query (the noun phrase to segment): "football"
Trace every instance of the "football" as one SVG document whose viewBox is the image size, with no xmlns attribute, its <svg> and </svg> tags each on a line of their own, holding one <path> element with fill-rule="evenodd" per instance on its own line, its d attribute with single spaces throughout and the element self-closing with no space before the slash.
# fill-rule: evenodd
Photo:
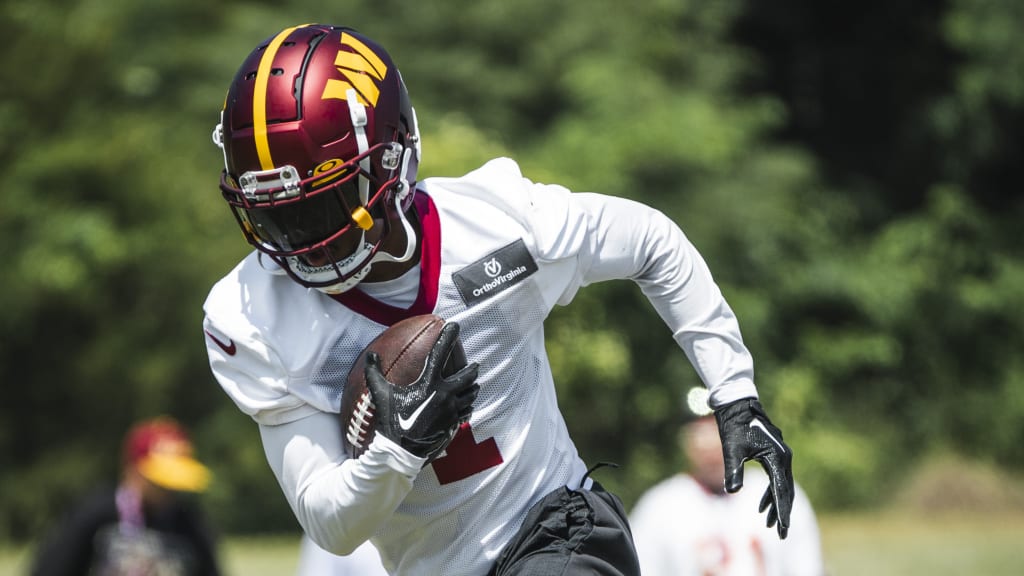
<svg viewBox="0 0 1024 576">
<path fill-rule="evenodd" d="M 387 328 L 366 346 L 349 371 L 342 397 L 340 415 L 343 432 L 343 447 L 349 457 L 356 458 L 364 452 L 375 435 L 375 423 L 372 396 L 366 384 L 364 372 L 366 356 L 371 350 L 379 354 L 381 369 L 387 380 L 396 386 L 406 386 L 415 382 L 424 370 L 428 355 L 439 337 L 446 320 L 432 314 L 426 314 L 407 318 Z M 458 339 L 442 370 L 442 374 L 448 376 L 467 366 L 467 361 L 461 343 Z"/>
</svg>

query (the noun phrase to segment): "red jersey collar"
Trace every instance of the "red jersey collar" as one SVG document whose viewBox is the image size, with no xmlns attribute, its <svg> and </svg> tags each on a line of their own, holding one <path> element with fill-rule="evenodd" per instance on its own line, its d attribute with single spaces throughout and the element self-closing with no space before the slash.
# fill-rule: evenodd
<svg viewBox="0 0 1024 576">
<path fill-rule="evenodd" d="M 390 326 L 405 318 L 433 312 L 437 301 L 440 266 L 441 239 L 439 220 L 435 206 L 429 196 L 421 190 L 417 190 L 414 200 L 414 205 L 420 225 L 421 242 L 419 290 L 415 301 L 408 309 L 404 309 L 388 305 L 371 298 L 356 287 L 346 292 L 329 296 L 353 311 L 377 323 Z"/>
</svg>

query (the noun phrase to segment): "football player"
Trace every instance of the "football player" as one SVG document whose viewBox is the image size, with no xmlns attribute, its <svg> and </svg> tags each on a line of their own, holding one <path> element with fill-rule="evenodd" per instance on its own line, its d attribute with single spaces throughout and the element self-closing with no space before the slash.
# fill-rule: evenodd
<svg viewBox="0 0 1024 576">
<path fill-rule="evenodd" d="M 723 434 L 728 490 L 742 487 L 742 461 L 757 458 L 767 467 L 771 481 L 763 507 L 783 538 L 787 532 L 793 491 L 789 449 L 758 403 L 751 358 L 733 315 L 699 254 L 671 219 L 634 201 L 531 182 L 511 159 L 498 158 L 461 177 L 419 179 L 420 140 L 415 113 L 397 67 L 385 50 L 367 36 L 346 27 L 311 24 L 287 28 L 259 44 L 243 62 L 230 86 L 213 139 L 223 150 L 222 192 L 253 252 L 213 287 L 205 303 L 204 326 L 212 371 L 230 398 L 257 422 L 270 466 L 304 531 L 323 549 L 345 555 L 370 538 L 389 572 L 397 574 L 637 574 L 637 560 L 622 502 L 593 479 L 571 440 L 557 405 L 542 324 L 554 305 L 567 305 L 585 284 L 627 278 L 639 284 L 711 391 Z M 432 393 L 411 395 L 388 387 L 372 355 L 365 370 L 375 406 L 388 408 L 367 451 L 357 458 L 346 458 L 338 416 L 347 372 L 366 344 L 399 319 L 431 312 L 449 321 L 432 355 L 444 358 L 459 337 L 471 364 L 450 377 L 426 370 L 417 389 Z M 454 438 L 443 432 L 459 426 Z"/>
</svg>

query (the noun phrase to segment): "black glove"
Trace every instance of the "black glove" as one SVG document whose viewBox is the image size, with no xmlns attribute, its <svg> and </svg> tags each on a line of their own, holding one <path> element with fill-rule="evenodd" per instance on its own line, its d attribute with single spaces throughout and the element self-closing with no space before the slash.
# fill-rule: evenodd
<svg viewBox="0 0 1024 576">
<path fill-rule="evenodd" d="M 784 443 L 781 431 L 771 423 L 759 401 L 754 398 L 745 398 L 718 408 L 715 413 L 723 448 L 725 471 L 725 488 L 727 492 L 734 493 L 741 489 L 743 484 L 743 462 L 753 459 L 761 463 L 768 475 L 770 484 L 760 502 L 759 512 L 767 511 L 767 526 L 772 528 L 777 522 L 780 540 L 786 537 L 790 523 L 790 515 L 795 492 L 792 470 L 792 450 Z"/>
<path fill-rule="evenodd" d="M 376 430 L 414 455 L 432 460 L 442 453 L 457 432 L 459 425 L 469 419 L 479 388 L 477 382 L 478 364 L 470 363 L 449 377 L 442 376 L 442 369 L 456 343 L 459 332 L 458 324 L 451 322 L 444 324 L 438 340 L 429 354 L 423 372 L 417 381 L 407 386 L 397 386 L 388 381 L 381 372 L 379 355 L 373 352 L 366 355 L 365 380 L 371 393 L 376 412 Z"/>
</svg>

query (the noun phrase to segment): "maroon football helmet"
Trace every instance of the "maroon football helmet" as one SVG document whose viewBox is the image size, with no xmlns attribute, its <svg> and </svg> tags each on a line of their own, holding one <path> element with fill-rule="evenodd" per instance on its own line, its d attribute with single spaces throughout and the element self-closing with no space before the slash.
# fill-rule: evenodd
<svg viewBox="0 0 1024 576">
<path fill-rule="evenodd" d="M 404 261 L 411 257 L 416 240 L 405 213 L 412 204 L 421 149 L 416 118 L 399 71 L 384 48 L 354 30 L 337 26 L 310 24 L 286 29 L 263 42 L 247 57 L 232 81 L 213 141 L 223 149 L 225 168 L 219 185 L 248 242 L 271 259 L 300 284 L 335 294 L 349 289 L 365 277 L 373 263 L 380 261 Z M 407 230 L 407 250 L 397 257 L 381 249 L 381 244 L 397 221 Z M 346 246 L 354 246 L 347 254 L 338 254 L 338 240 L 348 233 Z M 375 225 L 385 227 L 368 235 Z"/>
</svg>

